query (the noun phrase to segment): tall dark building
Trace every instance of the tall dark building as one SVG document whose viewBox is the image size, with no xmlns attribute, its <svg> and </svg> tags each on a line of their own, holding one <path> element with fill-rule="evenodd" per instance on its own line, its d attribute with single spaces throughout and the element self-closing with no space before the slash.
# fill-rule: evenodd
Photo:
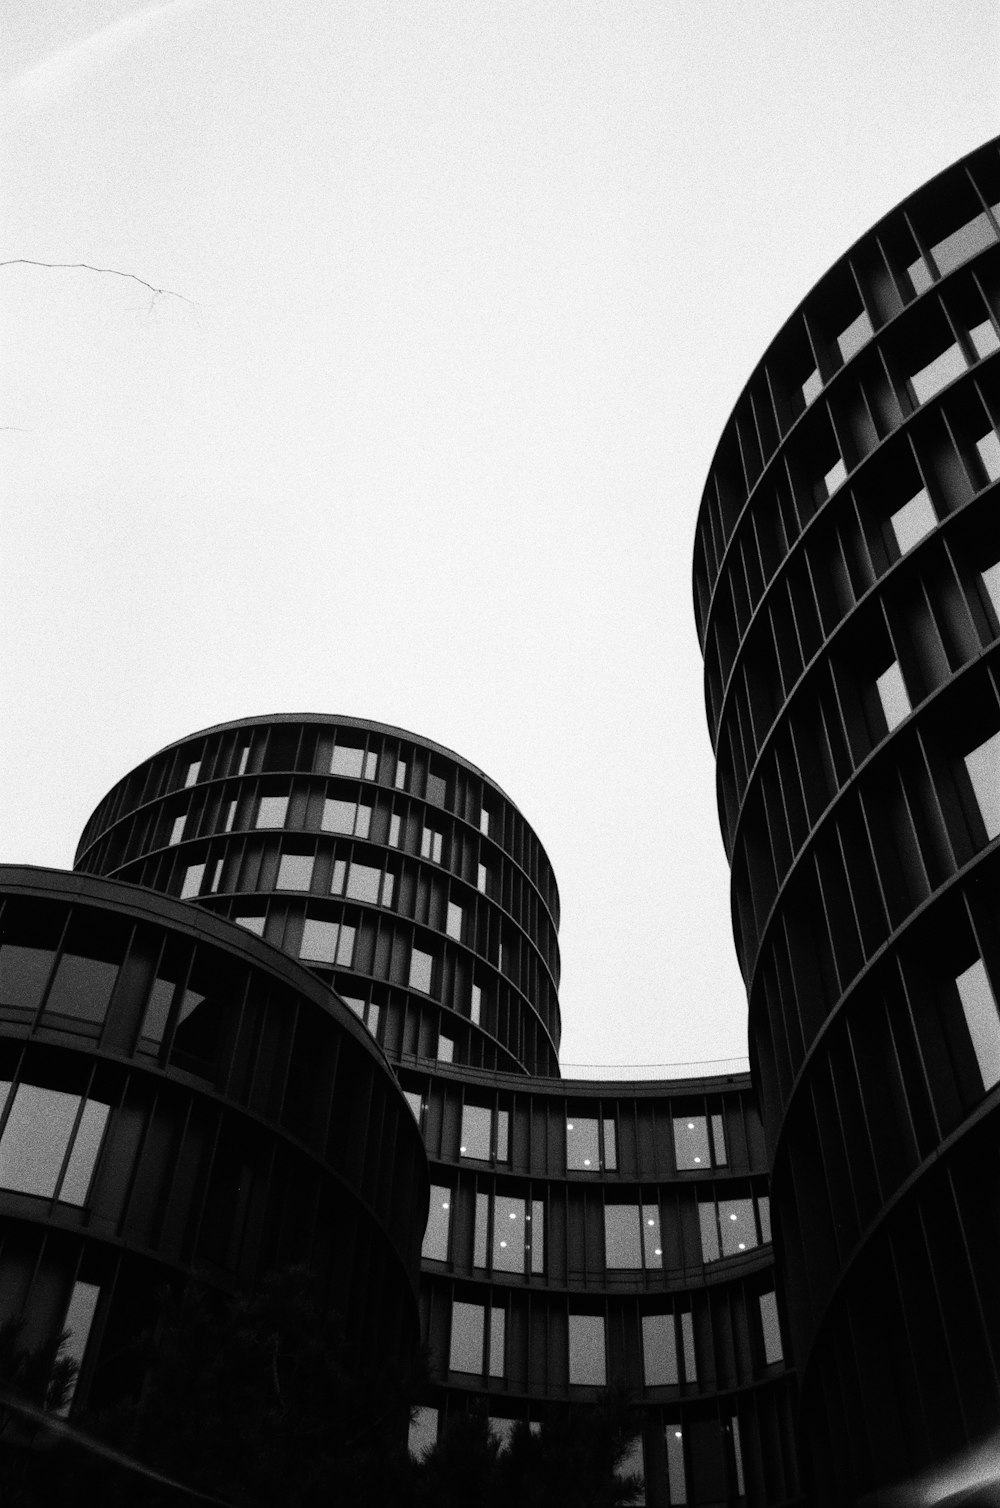
<svg viewBox="0 0 1000 1508">
<path fill-rule="evenodd" d="M 1000 154 L 995 140 L 946 170 L 882 219 L 819 282 L 768 348 L 735 407 L 715 455 L 699 518 L 694 579 L 722 827 L 732 869 L 733 923 L 748 994 L 751 1065 L 769 1144 L 778 1265 L 800 1393 L 800 1438 L 816 1504 L 843 1505 L 943 1460 L 1000 1425 L 1000 1096 L 1000 948 L 1000 681 Z"/>
</svg>

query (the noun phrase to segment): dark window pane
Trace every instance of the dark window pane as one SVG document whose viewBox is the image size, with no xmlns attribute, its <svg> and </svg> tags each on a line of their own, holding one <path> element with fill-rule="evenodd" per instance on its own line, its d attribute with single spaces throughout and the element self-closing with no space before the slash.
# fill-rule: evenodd
<svg viewBox="0 0 1000 1508">
<path fill-rule="evenodd" d="M 117 965 L 111 963 L 66 953 L 60 961 L 46 1004 L 46 1014 L 58 1014 L 98 1023 L 104 1019 L 117 975 Z"/>
<path fill-rule="evenodd" d="M 53 956 L 52 950 L 5 944 L 0 949 L 0 1004 L 16 1006 L 24 1010 L 35 1010 L 40 1003 L 51 968 Z"/>
</svg>

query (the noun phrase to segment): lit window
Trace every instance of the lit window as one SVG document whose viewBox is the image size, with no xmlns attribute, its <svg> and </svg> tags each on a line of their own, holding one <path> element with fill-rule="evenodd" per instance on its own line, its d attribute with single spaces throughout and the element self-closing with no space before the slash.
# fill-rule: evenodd
<svg viewBox="0 0 1000 1508">
<path fill-rule="evenodd" d="M 224 827 L 225 831 L 232 831 L 234 825 L 238 803 L 237 799 L 232 799 L 228 806 Z"/>
<path fill-rule="evenodd" d="M 724 1119 L 722 1114 L 712 1114 L 711 1119 L 711 1129 L 713 1153 L 715 1165 L 719 1167 L 727 1166 L 728 1160 L 724 1130 Z"/>
<path fill-rule="evenodd" d="M 284 826 L 289 798 L 286 794 L 279 796 L 264 796 L 260 798 L 257 815 L 256 824 L 257 828 L 279 828 Z"/>
<path fill-rule="evenodd" d="M 478 1160 L 489 1161 L 491 1156 L 492 1116 L 488 1107 L 466 1104 L 463 1108 L 462 1115 L 460 1152 L 462 1156 Z"/>
<path fill-rule="evenodd" d="M 482 991 L 480 986 L 473 984 L 471 990 L 470 1018 L 474 1024 L 480 1024 L 481 1014 Z"/>
<path fill-rule="evenodd" d="M 989 839 L 996 837 L 1000 831 L 1000 731 L 965 756 L 965 764 L 973 790 Z"/>
<path fill-rule="evenodd" d="M 446 934 L 456 940 L 462 940 L 463 912 L 461 906 L 449 901 L 447 908 Z"/>
<path fill-rule="evenodd" d="M 264 933 L 265 921 L 265 917 L 262 915 L 254 915 L 236 916 L 232 918 L 235 924 L 240 926 L 262 937 Z"/>
<path fill-rule="evenodd" d="M 343 924 L 307 917 L 304 921 L 300 957 L 305 961 L 350 966 L 352 962 L 356 928 Z"/>
<path fill-rule="evenodd" d="M 454 1040 L 443 1033 L 439 1033 L 437 1053 L 437 1060 L 446 1063 L 451 1063 L 454 1059 L 454 1054 L 455 1044 Z"/>
<path fill-rule="evenodd" d="M 699 1201 L 698 1208 L 703 1262 L 718 1260 L 720 1255 L 718 1224 L 716 1208 L 714 1201 Z"/>
<path fill-rule="evenodd" d="M 390 818 L 389 845 L 394 847 L 398 847 L 400 842 L 401 818 L 398 814 L 392 814 Z"/>
<path fill-rule="evenodd" d="M 1000 477 L 1000 440 L 995 431 L 991 429 L 976 441 L 976 447 L 988 479 L 995 482 Z"/>
<path fill-rule="evenodd" d="M 932 246 L 931 252 L 940 273 L 944 275 L 996 240 L 988 215 L 983 211 L 967 223 Z"/>
<path fill-rule="evenodd" d="M 492 1264 L 495 1270 L 521 1272 L 525 1271 L 529 1226 L 526 1220 L 525 1201 L 520 1198 L 497 1195 L 494 1200 L 493 1219 Z"/>
<path fill-rule="evenodd" d="M 344 891 L 347 865 L 345 860 L 335 858 L 332 868 L 330 889 L 332 894 L 342 895 Z"/>
<path fill-rule="evenodd" d="M 598 1171 L 600 1167 L 600 1157 L 598 1135 L 598 1122 L 596 1118 L 573 1115 L 566 1120 L 566 1154 L 568 1170 Z"/>
<path fill-rule="evenodd" d="M 687 1504 L 688 1500 L 687 1494 L 683 1439 L 683 1432 L 680 1424 L 668 1424 L 665 1429 L 668 1475 L 669 1498 L 671 1504 Z"/>
<path fill-rule="evenodd" d="M 409 1427 L 408 1442 L 408 1451 L 411 1456 L 419 1460 L 436 1444 L 438 1428 L 438 1410 L 430 1406 L 419 1406 L 414 1409 Z"/>
<path fill-rule="evenodd" d="M 662 1250 L 659 1211 L 656 1205 L 632 1205 L 610 1204 L 605 1206 L 605 1261 L 608 1269 L 662 1269 Z"/>
<path fill-rule="evenodd" d="M 422 831 L 421 844 L 421 856 L 430 859 L 434 862 L 440 863 L 442 859 L 443 845 L 443 838 L 441 833 L 425 826 Z"/>
<path fill-rule="evenodd" d="M 77 1370 L 70 1382 L 65 1400 L 58 1412 L 64 1414 L 68 1412 L 83 1361 L 100 1291 L 99 1285 L 78 1281 L 74 1283 L 62 1328 L 68 1334 L 60 1351 L 60 1357 L 75 1362 Z"/>
<path fill-rule="evenodd" d="M 959 344 L 955 342 L 922 368 L 910 375 L 909 381 L 916 402 L 921 404 L 926 402 L 948 384 L 967 370 L 968 364 L 965 356 Z"/>
<path fill-rule="evenodd" d="M 479 863 L 477 873 L 477 888 L 480 892 L 485 894 L 487 889 L 487 870 L 486 865 Z"/>
<path fill-rule="evenodd" d="M 995 614 L 1000 618 L 1000 562 L 997 562 L 982 572 L 982 580 Z"/>
<path fill-rule="evenodd" d="M 677 1170 L 706 1169 L 710 1168 L 710 1157 L 707 1124 L 705 1115 L 673 1117 L 673 1130 Z"/>
<path fill-rule="evenodd" d="M 874 333 L 870 317 L 866 311 L 862 311 L 837 337 L 837 343 L 842 359 L 845 363 L 871 339 Z"/>
<path fill-rule="evenodd" d="M 802 394 L 807 407 L 811 405 L 819 395 L 823 387 L 823 381 L 818 369 L 814 369 L 801 387 Z"/>
<path fill-rule="evenodd" d="M 644 1314 L 641 1321 L 644 1374 L 646 1385 L 651 1387 L 676 1385 L 679 1381 L 677 1352 L 674 1319 L 672 1314 Z"/>
<path fill-rule="evenodd" d="M 505 1109 L 499 1109 L 497 1115 L 496 1157 L 500 1161 L 507 1161 L 508 1155 L 509 1112 Z"/>
<path fill-rule="evenodd" d="M 196 783 L 200 772 L 201 764 L 200 758 L 190 763 L 186 774 L 184 784 L 185 788 L 192 786 Z"/>
<path fill-rule="evenodd" d="M 605 1333 L 605 1321 L 602 1315 L 576 1314 L 570 1312 L 569 1317 L 569 1382 L 574 1385 L 605 1387 L 607 1380 Z"/>
<path fill-rule="evenodd" d="M 923 488 L 898 510 L 891 515 L 889 521 L 901 554 L 905 553 L 936 527 L 938 520 L 927 490 Z"/>
<path fill-rule="evenodd" d="M 324 831 L 350 835 L 356 833 L 360 836 L 367 836 L 368 827 L 367 816 L 370 816 L 370 808 L 359 806 L 354 802 L 331 798 L 325 798 L 320 828 Z"/>
<path fill-rule="evenodd" d="M 955 979 L 970 1036 L 985 1089 L 989 1089 L 1000 1080 L 1000 1021 L 997 1005 L 983 961 L 978 959 Z"/>
<path fill-rule="evenodd" d="M 363 766 L 363 752 L 361 748 L 338 745 L 333 749 L 330 766 L 330 773 L 348 777 L 361 777 Z"/>
<path fill-rule="evenodd" d="M 876 687 L 883 713 L 889 730 L 894 728 L 907 717 L 912 709 L 909 697 L 898 661 L 893 661 L 876 679 Z"/>
<path fill-rule="evenodd" d="M 845 462 L 839 457 L 835 464 L 824 474 L 823 483 L 827 497 L 831 496 L 846 479 L 847 473 Z"/>
<path fill-rule="evenodd" d="M 427 1223 L 422 1248 L 422 1257 L 443 1261 L 447 1260 L 450 1225 L 451 1204 L 453 1196 L 448 1187 L 431 1185 L 430 1199 Z"/>
<path fill-rule="evenodd" d="M 434 960 L 432 955 L 414 947 L 411 954 L 409 973 L 409 986 L 425 993 L 431 993 Z"/>
<path fill-rule="evenodd" d="M 1000 346 L 1000 339 L 991 320 L 987 319 L 969 329 L 970 339 L 978 357 L 982 359 L 996 351 Z"/>
<path fill-rule="evenodd" d="M 312 855 L 294 854 L 281 854 L 276 884 L 276 888 L 290 890 L 308 890 L 311 885 L 314 859 Z"/>
<path fill-rule="evenodd" d="M 395 774 L 395 787 L 400 790 L 405 788 L 407 773 L 407 763 L 400 759 L 397 762 Z"/>
<path fill-rule="evenodd" d="M 104 1019 L 118 972 L 117 964 L 71 954 L 64 954 L 57 969 L 46 1004 L 46 1015 L 56 1014 L 99 1023 Z"/>
<path fill-rule="evenodd" d="M 169 845 L 177 844 L 183 837 L 187 817 L 186 813 L 175 818 L 173 823 L 169 840 Z"/>
<path fill-rule="evenodd" d="M 783 1349 L 776 1300 L 774 1290 L 759 1294 L 759 1305 L 766 1365 L 770 1365 L 783 1360 Z"/>
<path fill-rule="evenodd" d="M 449 1368 L 453 1371 L 482 1375 L 483 1367 L 485 1332 L 485 1311 L 482 1305 L 455 1300 L 453 1304 L 449 1361 Z"/>
<path fill-rule="evenodd" d="M 743 1198 L 719 1202 L 719 1226 L 721 1234 L 721 1245 L 722 1257 L 736 1255 L 743 1251 L 756 1247 L 758 1243 L 752 1198 Z"/>
<path fill-rule="evenodd" d="M 347 895 L 351 898 L 373 903 L 378 902 L 381 885 L 381 872 L 378 868 L 358 863 L 351 863 L 347 886 Z"/>
<path fill-rule="evenodd" d="M 23 1083 L 18 1089 L 0 1143 L 0 1187 L 49 1198 L 56 1196 L 63 1202 L 80 1206 L 85 1202 L 110 1107 L 97 1101 L 87 1101 L 77 1123 L 79 1096 Z M 4 1100 L 10 1086 L 4 1085 Z"/>
</svg>

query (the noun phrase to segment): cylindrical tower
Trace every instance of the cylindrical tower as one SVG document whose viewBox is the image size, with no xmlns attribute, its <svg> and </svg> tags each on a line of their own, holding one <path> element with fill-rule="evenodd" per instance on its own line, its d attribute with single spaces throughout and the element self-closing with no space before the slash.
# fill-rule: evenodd
<svg viewBox="0 0 1000 1508">
<path fill-rule="evenodd" d="M 993 141 L 941 174 L 888 215 L 829 271 L 776 337 L 742 393 L 715 454 L 699 518 L 693 582 L 723 832 L 732 868 L 733 927 L 749 998 L 750 1051 L 772 1158 L 776 1245 L 801 1393 L 800 1434 L 812 1459 L 815 1502 L 839 1506 L 939 1460 L 1000 1424 L 1000 1160 L 1000 956 L 996 924 L 1000 890 L 1000 358 L 1000 159 Z"/>
<path fill-rule="evenodd" d="M 124 879 L 193 901 L 240 924 L 301 959 L 349 1001 L 393 1060 L 435 1059 L 509 1071 L 556 1074 L 560 1029 L 558 1003 L 558 890 L 544 849 L 515 806 L 487 776 L 453 753 L 401 729 L 345 716 L 278 715 L 223 724 L 177 742 L 139 766 L 115 786 L 89 819 L 76 856 L 76 869 Z"/>
</svg>

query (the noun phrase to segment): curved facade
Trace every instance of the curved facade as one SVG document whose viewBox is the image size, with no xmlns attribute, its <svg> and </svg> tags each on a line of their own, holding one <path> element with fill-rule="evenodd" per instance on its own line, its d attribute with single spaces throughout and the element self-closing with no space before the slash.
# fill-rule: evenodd
<svg viewBox="0 0 1000 1508">
<path fill-rule="evenodd" d="M 221 725 L 172 744 L 124 778 L 99 805 L 80 840 L 76 867 L 161 890 L 251 931 L 290 953 L 344 999 L 383 1047 L 421 1129 L 430 1165 L 430 1208 L 420 1268 L 420 1313 L 437 1380 L 424 1401 L 417 1438 L 428 1440 L 448 1413 L 485 1409 L 499 1430 L 592 1400 L 606 1383 L 624 1382 L 645 1406 L 641 1461 L 648 1503 L 789 1505 L 800 1500 L 792 1427 L 793 1379 L 784 1362 L 776 1303 L 763 1135 L 747 1077 L 654 1084 L 567 1083 L 558 1079 L 558 891 L 543 848 L 514 805 L 487 776 L 450 751 L 397 728 L 351 718 L 287 715 Z"/>
<path fill-rule="evenodd" d="M 842 1505 L 939 1460 L 1000 1425 L 1000 1286 L 997 1281 L 1000 1042 L 998 916 L 1000 800 L 1000 152 L 993 141 L 944 172 L 885 217 L 829 271 L 774 340 L 741 396 L 716 451 L 699 518 L 694 577 L 709 722 L 717 755 L 719 809 L 732 871 L 734 933 L 748 992 L 751 1061 L 769 1143 L 778 1260 L 800 1390 L 800 1436 L 812 1463 L 815 1502 Z"/>
<path fill-rule="evenodd" d="M 0 867 L 0 1319 L 23 1312 L 32 1345 L 70 1328 L 70 1353 L 82 1362 L 80 1389 L 98 1402 L 121 1386 L 121 1356 L 151 1317 L 157 1286 L 193 1276 L 223 1291 L 252 1287 L 271 1267 L 307 1264 L 358 1352 L 388 1361 L 410 1355 L 419 1337 L 415 1270 L 427 1208 L 427 1163 L 413 1117 L 387 1065 L 351 1013 L 303 967 L 225 922 L 132 886 L 49 870 Z"/>
</svg>

